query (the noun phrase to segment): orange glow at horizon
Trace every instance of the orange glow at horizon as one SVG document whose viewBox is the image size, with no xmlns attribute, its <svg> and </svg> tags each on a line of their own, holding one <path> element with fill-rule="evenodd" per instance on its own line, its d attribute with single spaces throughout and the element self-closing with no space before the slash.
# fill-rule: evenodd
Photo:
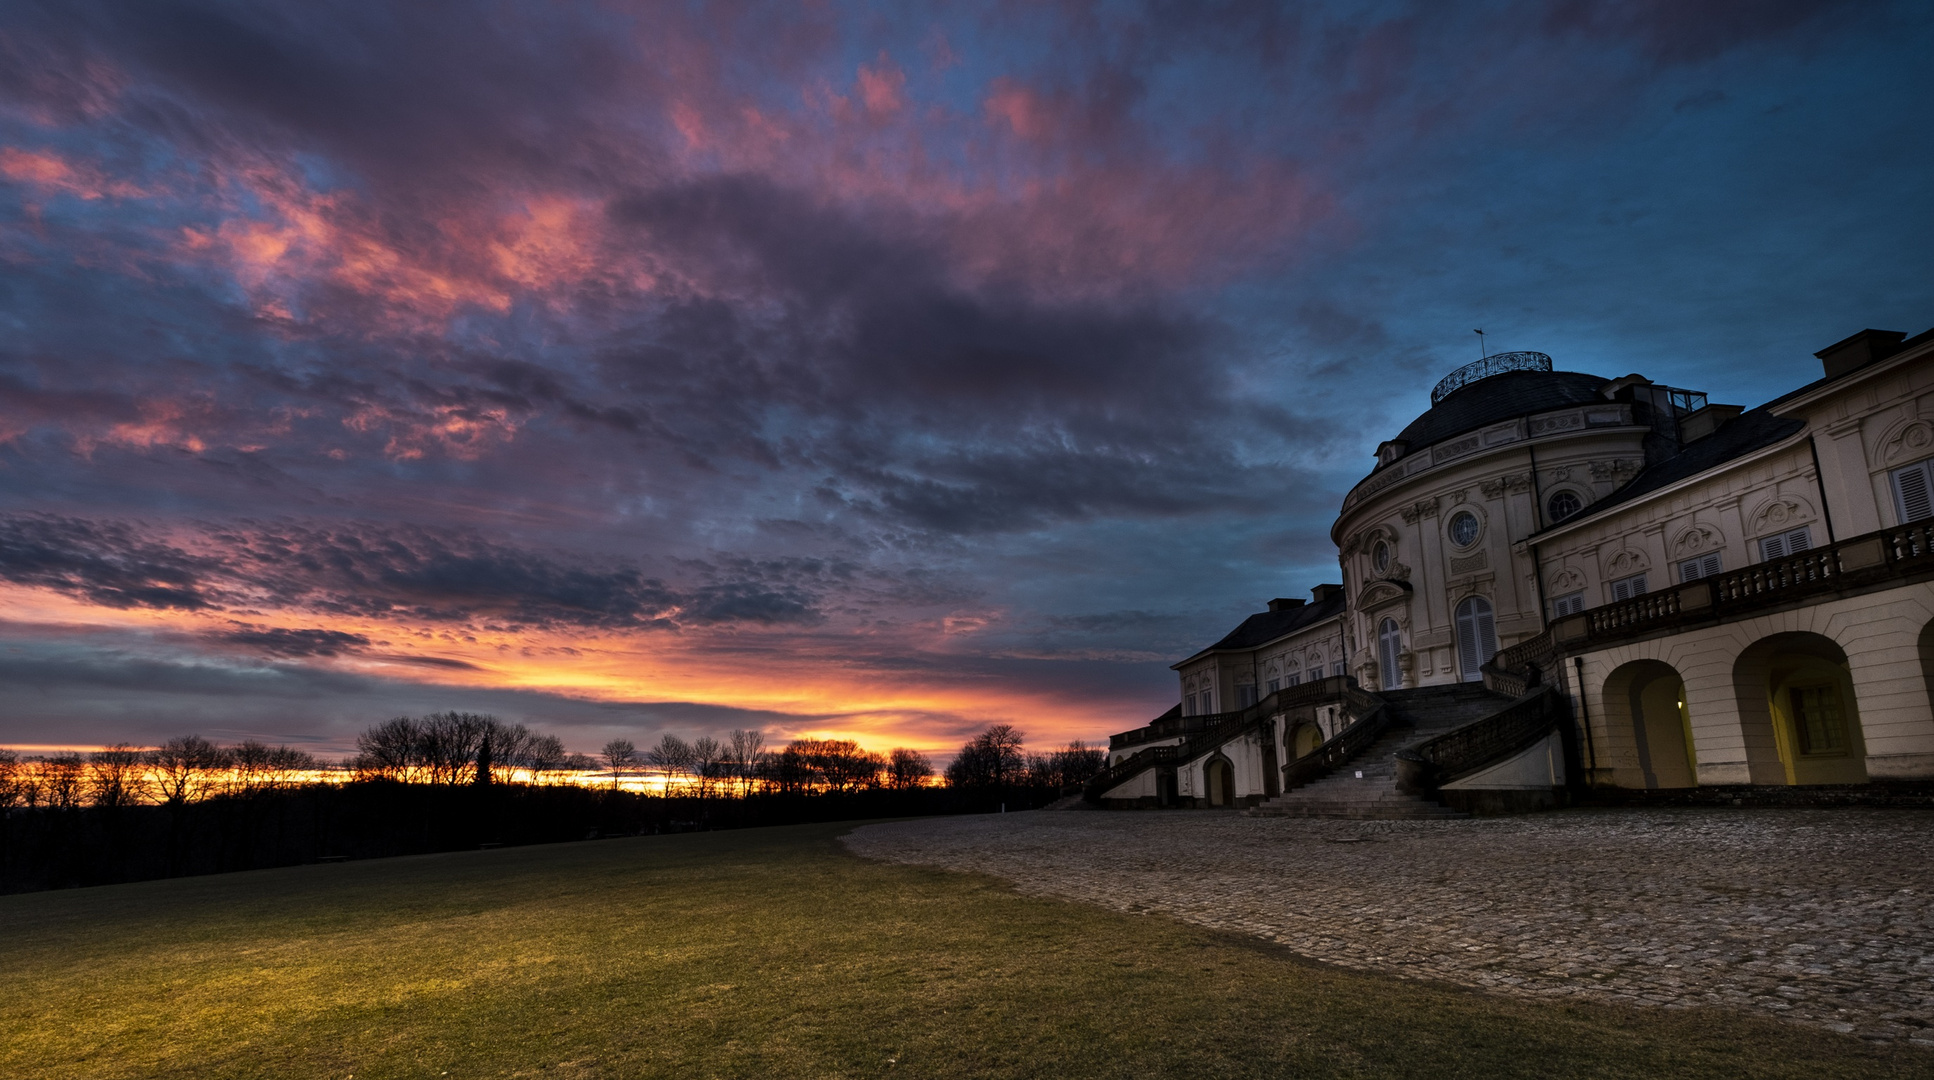
<svg viewBox="0 0 1934 1080">
<path fill-rule="evenodd" d="M 193 642 L 207 663 L 269 663 L 254 652 L 224 651 L 218 635 L 238 628 L 340 632 L 369 639 L 368 650 L 332 656 L 276 660 L 424 686 L 537 692 L 592 702 L 685 703 L 774 713 L 765 723 L 771 739 L 843 738 L 877 753 L 899 747 L 950 755 L 973 732 L 993 723 L 1014 723 L 1042 750 L 1078 739 L 1092 743 L 1146 719 L 1123 713 L 1118 704 L 974 677 L 873 669 L 865 650 L 870 634 L 750 630 L 708 632 L 508 630 L 321 617 L 304 612 L 253 610 L 240 616 L 233 612 L 104 607 L 42 589 L 0 584 L 0 603 L 17 623 L 35 624 L 47 637 L 105 631 L 137 631 L 167 642 Z M 912 651 L 927 655 L 959 630 L 939 624 Z M 771 647 L 736 649 L 770 640 Z"/>
</svg>

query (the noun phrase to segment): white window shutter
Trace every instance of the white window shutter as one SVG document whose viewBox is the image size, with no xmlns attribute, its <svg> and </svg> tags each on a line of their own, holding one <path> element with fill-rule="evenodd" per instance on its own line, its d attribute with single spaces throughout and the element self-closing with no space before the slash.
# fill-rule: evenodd
<svg viewBox="0 0 1934 1080">
<path fill-rule="evenodd" d="M 1680 566 L 1682 582 L 1689 582 L 1718 574 L 1722 568 L 1720 554 L 1715 552 L 1682 562 Z"/>
<path fill-rule="evenodd" d="M 1771 561 L 1809 550 L 1811 546 L 1809 527 L 1801 527 L 1784 533 L 1764 538 L 1759 542 L 1763 561 Z"/>
<path fill-rule="evenodd" d="M 1900 523 L 1905 524 L 1934 516 L 1934 465 L 1934 461 L 1927 461 L 1894 471 L 1893 478 Z"/>
<path fill-rule="evenodd" d="M 1474 681 L 1481 676 L 1481 667 L 1496 651 L 1493 609 L 1487 601 L 1479 597 L 1470 597 L 1458 605 L 1455 618 L 1460 674 L 1463 681 Z"/>
<path fill-rule="evenodd" d="M 1398 664 L 1401 647 L 1401 638 L 1399 629 L 1393 620 L 1385 619 L 1380 626 L 1379 637 L 1379 660 L 1382 688 L 1387 690 L 1398 689 L 1401 685 L 1401 677 Z"/>
</svg>

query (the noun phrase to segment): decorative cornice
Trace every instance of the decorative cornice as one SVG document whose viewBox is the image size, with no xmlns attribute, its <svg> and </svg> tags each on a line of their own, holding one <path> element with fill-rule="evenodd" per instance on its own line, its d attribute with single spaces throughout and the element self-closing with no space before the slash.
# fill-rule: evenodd
<svg viewBox="0 0 1934 1080">
<path fill-rule="evenodd" d="M 1640 468 L 1640 462 L 1626 459 L 1617 459 L 1608 461 L 1596 460 L 1589 463 L 1590 475 L 1596 480 L 1611 480 L 1620 483 L 1636 475 Z"/>
<path fill-rule="evenodd" d="M 1399 512 L 1406 524 L 1413 524 L 1421 518 L 1430 517 L 1436 517 L 1439 512 L 1439 500 L 1435 498 L 1429 498 L 1401 508 Z"/>
</svg>

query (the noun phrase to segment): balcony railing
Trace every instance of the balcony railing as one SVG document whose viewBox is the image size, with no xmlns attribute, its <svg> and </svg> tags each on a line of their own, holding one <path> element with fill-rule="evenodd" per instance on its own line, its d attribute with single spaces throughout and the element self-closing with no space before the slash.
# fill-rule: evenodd
<svg viewBox="0 0 1934 1080">
<path fill-rule="evenodd" d="M 1443 378 L 1432 390 L 1431 399 L 1433 407 L 1455 391 L 1467 385 L 1498 374 L 1517 371 L 1549 372 L 1553 370 L 1551 356 L 1540 352 L 1519 351 L 1496 354 L 1459 368 Z"/>
<path fill-rule="evenodd" d="M 1529 747 L 1568 719 L 1568 700 L 1551 686 L 1537 686 L 1494 714 L 1397 752 L 1397 781 L 1399 789 L 1416 795 L 1433 791 L 1444 783 L 1483 768 Z"/>
<path fill-rule="evenodd" d="M 1342 694 L 1342 687 L 1353 684 L 1354 680 L 1341 676 L 1331 676 L 1280 689 L 1265 696 L 1255 704 L 1239 710 L 1189 716 L 1162 716 L 1143 727 L 1110 735 L 1110 751 L 1118 750 L 1157 740 L 1192 736 L 1217 729 L 1229 723 L 1271 715 L 1286 708 L 1334 699 Z"/>
<path fill-rule="evenodd" d="M 1085 796 L 1091 801 L 1148 768 L 1179 766 L 1254 728 L 1259 728 L 1277 713 L 1289 708 L 1341 700 L 1347 715 L 1358 716 L 1371 705 L 1381 705 L 1381 700 L 1358 689 L 1353 678 L 1335 675 L 1282 689 L 1241 710 L 1190 717 L 1163 717 L 1145 727 L 1111 737 L 1111 751 L 1154 739 L 1181 737 L 1180 743 L 1140 749 L 1108 767 L 1084 787 Z"/>
<path fill-rule="evenodd" d="M 1482 681 L 1487 688 L 1515 699 L 1520 697 L 1552 676 L 1562 678 L 1561 654 L 1550 629 L 1499 652 L 1481 668 Z"/>
<path fill-rule="evenodd" d="M 1884 586 L 1894 580 L 1934 574 L 1934 520 L 1874 532 L 1784 558 L 1704 578 L 1561 618 L 1550 629 L 1558 647 L 1567 652 L 1698 622 L 1721 621 L 1792 602 Z"/>
</svg>

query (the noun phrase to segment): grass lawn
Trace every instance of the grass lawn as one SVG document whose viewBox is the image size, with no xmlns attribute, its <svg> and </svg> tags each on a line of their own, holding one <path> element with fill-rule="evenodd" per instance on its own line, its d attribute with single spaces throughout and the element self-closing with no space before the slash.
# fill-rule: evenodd
<svg viewBox="0 0 1934 1080">
<path fill-rule="evenodd" d="M 1318 967 L 1270 945 L 1168 921 L 1019 896 L 992 879 L 865 862 L 846 854 L 835 838 L 850 825 L 821 825 L 458 853 L 0 897 L 0 1076 L 7 1077 L 592 1077 L 671 1076 L 1273 1077 L 1934 1076 L 1934 1054 L 1911 1048 L 1874 1049 L 1850 1038 L 1722 1012 L 1663 1012 L 1526 1002 Z"/>
</svg>

